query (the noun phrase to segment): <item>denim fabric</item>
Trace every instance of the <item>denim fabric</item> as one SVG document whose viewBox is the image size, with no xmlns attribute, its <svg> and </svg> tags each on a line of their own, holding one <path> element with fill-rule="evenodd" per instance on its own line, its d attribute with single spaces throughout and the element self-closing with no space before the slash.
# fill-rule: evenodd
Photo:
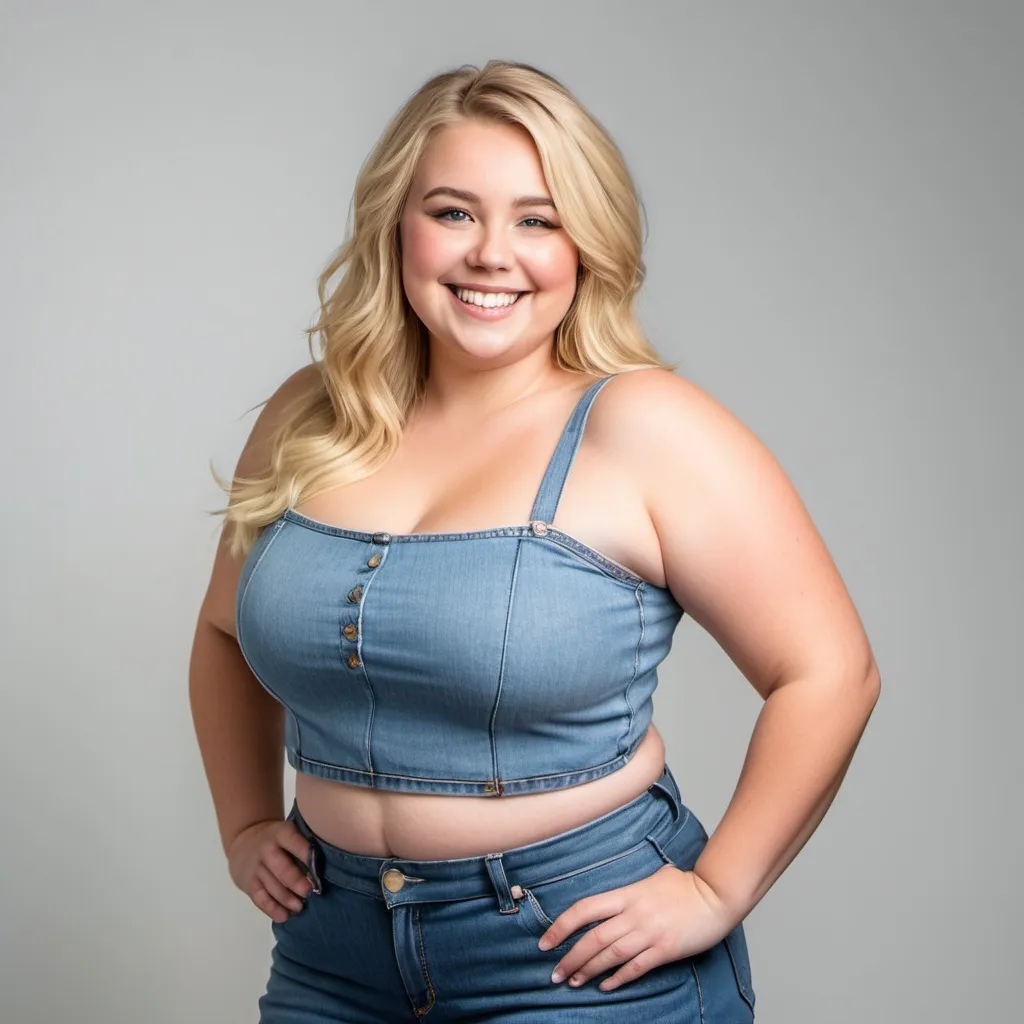
<svg viewBox="0 0 1024 1024">
<path fill-rule="evenodd" d="M 286 707 L 286 748 L 290 765 L 307 774 L 385 790 L 492 796 L 554 790 L 594 780 L 621 768 L 637 750 L 650 722 L 658 666 L 667 655 L 683 610 L 667 588 L 659 587 L 551 525 L 594 398 L 610 377 L 601 378 L 583 393 L 563 431 L 535 497 L 529 523 L 461 533 L 408 534 L 368 533 L 322 524 L 290 509 L 261 533 L 242 567 L 236 601 L 237 638 L 247 663 L 263 686 Z"/>
<path fill-rule="evenodd" d="M 690 870 L 707 842 L 707 832 L 683 802 L 668 766 L 659 780 L 636 799 L 584 825 L 539 842 L 482 857 L 423 861 L 355 855 L 314 837 L 294 805 L 289 816 L 317 850 L 322 893 L 308 897 L 306 908 L 272 929 L 276 939 L 267 989 L 260 1001 L 260 1024 L 383 1024 L 427 1017 L 432 1022 L 608 1022 L 612 1024 L 750 1024 L 755 1000 L 743 926 L 739 923 L 722 942 L 696 955 L 665 963 L 607 993 L 596 987 L 618 968 L 601 973 L 578 988 L 549 980 L 556 963 L 598 922 L 589 923 L 552 950 L 540 951 L 536 942 L 554 919 L 582 898 L 640 881 L 667 863 Z"/>
</svg>

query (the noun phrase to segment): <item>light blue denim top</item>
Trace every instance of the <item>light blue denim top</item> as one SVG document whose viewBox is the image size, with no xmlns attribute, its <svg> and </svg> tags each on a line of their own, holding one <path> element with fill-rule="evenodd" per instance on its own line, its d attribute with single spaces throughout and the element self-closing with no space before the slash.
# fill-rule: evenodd
<svg viewBox="0 0 1024 1024">
<path fill-rule="evenodd" d="M 606 776 L 624 765 L 636 751 L 650 723 L 658 666 L 669 652 L 675 629 L 684 612 L 669 590 L 651 583 L 551 524 L 592 403 L 610 375 L 589 386 L 576 405 L 545 472 L 527 524 L 456 533 L 408 534 L 368 533 L 322 524 L 290 508 L 261 532 L 242 567 L 236 599 L 237 636 L 245 660 L 260 682 L 286 708 L 285 739 L 288 761 L 298 771 L 351 784 L 396 791 L 495 796 L 561 789 Z"/>
</svg>

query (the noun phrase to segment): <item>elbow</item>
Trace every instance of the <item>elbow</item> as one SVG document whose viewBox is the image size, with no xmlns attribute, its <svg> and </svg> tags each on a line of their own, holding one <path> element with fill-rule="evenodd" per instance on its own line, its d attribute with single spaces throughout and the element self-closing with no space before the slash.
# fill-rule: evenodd
<svg viewBox="0 0 1024 1024">
<path fill-rule="evenodd" d="M 867 703 L 869 712 L 874 709 L 880 695 L 881 683 L 880 673 L 878 667 L 872 659 L 871 664 L 865 675 L 861 685 L 861 689 Z"/>
</svg>

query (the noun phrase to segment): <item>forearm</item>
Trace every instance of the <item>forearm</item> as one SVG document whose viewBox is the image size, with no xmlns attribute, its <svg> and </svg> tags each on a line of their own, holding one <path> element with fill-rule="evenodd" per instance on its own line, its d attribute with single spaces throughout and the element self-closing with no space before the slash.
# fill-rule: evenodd
<svg viewBox="0 0 1024 1024">
<path fill-rule="evenodd" d="M 226 852 L 232 840 L 249 824 L 283 815 L 283 709 L 260 684 L 247 665 L 235 639 L 202 619 L 197 626 L 189 668 L 189 693 L 193 720 L 204 766 L 213 799 L 222 844 Z"/>
<path fill-rule="evenodd" d="M 709 886 L 738 922 L 756 905 L 805 844 L 824 817 L 843 780 L 878 696 L 878 676 L 874 673 L 861 684 L 797 680 L 780 686 L 768 697 L 757 720 L 737 786 L 729 806 L 694 866 L 694 873 Z"/>
</svg>

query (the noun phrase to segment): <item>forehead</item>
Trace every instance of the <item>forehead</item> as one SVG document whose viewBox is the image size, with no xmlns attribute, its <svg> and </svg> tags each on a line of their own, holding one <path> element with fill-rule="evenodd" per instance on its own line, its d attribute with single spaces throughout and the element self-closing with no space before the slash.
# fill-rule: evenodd
<svg viewBox="0 0 1024 1024">
<path fill-rule="evenodd" d="M 520 126 L 471 119 L 440 129 L 429 142 L 420 161 L 415 178 L 415 188 L 424 190 L 440 185 L 447 185 L 475 192 L 482 196 L 517 195 L 527 191 L 546 193 L 547 187 L 536 147 L 529 132 Z"/>
</svg>

